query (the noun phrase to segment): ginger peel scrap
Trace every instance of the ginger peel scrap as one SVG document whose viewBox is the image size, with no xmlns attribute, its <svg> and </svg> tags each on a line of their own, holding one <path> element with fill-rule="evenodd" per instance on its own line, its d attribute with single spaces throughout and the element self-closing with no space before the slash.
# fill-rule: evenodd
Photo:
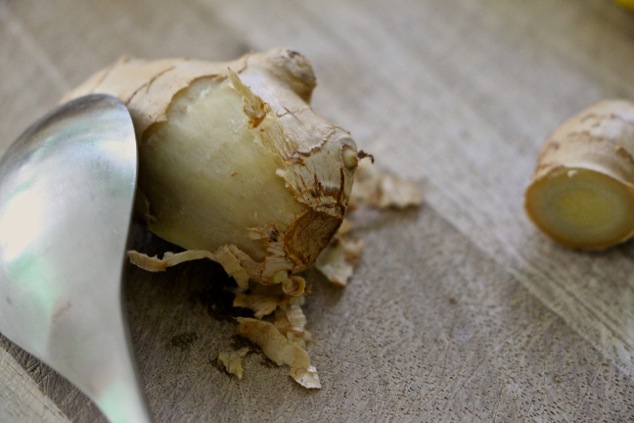
<svg viewBox="0 0 634 423">
<path fill-rule="evenodd" d="M 244 370 L 242 364 L 242 359 L 246 356 L 249 351 L 249 347 L 244 347 L 236 351 L 229 351 L 219 352 L 217 362 L 222 365 L 226 371 L 228 373 L 236 376 L 239 380 L 243 378 Z"/>
<path fill-rule="evenodd" d="M 313 389 L 319 389 L 321 386 L 317 372 L 314 366 L 310 365 L 310 360 L 308 354 L 302 346 L 282 334 L 274 324 L 266 321 L 250 318 L 238 318 L 240 335 L 257 344 L 262 350 L 267 357 L 278 365 L 287 365 L 290 369 L 289 373 L 294 380 L 306 388 Z"/>
</svg>

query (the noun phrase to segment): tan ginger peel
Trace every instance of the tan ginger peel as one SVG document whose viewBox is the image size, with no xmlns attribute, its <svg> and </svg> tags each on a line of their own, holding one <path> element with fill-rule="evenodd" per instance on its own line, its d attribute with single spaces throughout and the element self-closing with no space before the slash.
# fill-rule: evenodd
<svg viewBox="0 0 634 423">
<path fill-rule="evenodd" d="M 125 59 L 96 74 L 67 96 L 66 100 L 90 93 L 108 93 L 125 102 L 134 120 L 139 152 L 138 194 L 146 205 L 144 213 L 150 231 L 188 251 L 159 260 L 133 253 L 132 260 L 151 270 L 158 270 L 185 260 L 207 257 L 218 262 L 245 288 L 249 279 L 264 284 L 282 283 L 286 291 L 301 291 L 303 284 L 291 276 L 310 267 L 338 229 L 345 212 L 358 159 L 355 144 L 347 132 L 314 113 L 309 104 L 315 81 L 312 67 L 302 55 L 286 49 L 277 49 L 270 52 L 250 54 L 231 62 L 210 62 L 182 59 L 170 59 L 151 62 Z"/>
</svg>

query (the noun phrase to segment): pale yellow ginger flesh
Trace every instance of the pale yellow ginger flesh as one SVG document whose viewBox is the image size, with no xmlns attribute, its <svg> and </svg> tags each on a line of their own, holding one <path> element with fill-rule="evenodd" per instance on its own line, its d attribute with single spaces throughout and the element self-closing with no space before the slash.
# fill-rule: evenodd
<svg viewBox="0 0 634 423">
<path fill-rule="evenodd" d="M 140 168 L 145 171 L 139 187 L 150 202 L 150 226 L 157 235 L 187 249 L 215 251 L 223 245 L 234 244 L 258 262 L 264 260 L 266 252 L 262 247 L 262 241 L 253 236 L 249 229 L 262 227 L 266 224 L 275 224 L 278 231 L 284 233 L 296 217 L 302 213 L 304 208 L 295 198 L 293 192 L 285 187 L 285 181 L 275 173 L 283 164 L 278 155 L 264 146 L 256 139 L 243 111 L 243 99 L 227 79 L 218 83 L 204 80 L 192 84 L 185 95 L 179 96 L 172 104 L 169 121 L 158 128 L 139 147 Z"/>
<path fill-rule="evenodd" d="M 525 202 L 527 213 L 539 229 L 556 241 L 572 248 L 601 249 L 626 241 L 634 234 L 634 104 L 625 101 L 614 100 L 599 102 L 567 121 L 548 138 L 542 149 L 533 180 L 526 191 Z"/>
<path fill-rule="evenodd" d="M 534 183 L 527 192 L 526 199 L 529 214 L 538 227 L 549 236 L 561 243 L 574 248 L 600 248 L 612 245 L 629 238 L 634 228 L 634 196 L 632 190 L 617 180 L 604 174 L 589 169 L 560 169 Z"/>
</svg>

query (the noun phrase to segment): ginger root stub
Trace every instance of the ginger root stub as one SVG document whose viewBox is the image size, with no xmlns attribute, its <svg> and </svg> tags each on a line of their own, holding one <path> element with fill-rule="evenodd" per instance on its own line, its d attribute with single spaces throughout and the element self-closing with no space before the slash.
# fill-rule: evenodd
<svg viewBox="0 0 634 423">
<path fill-rule="evenodd" d="M 139 151 L 139 196 L 145 206 L 143 212 L 150 229 L 159 236 L 190 251 L 192 259 L 206 257 L 217 261 L 244 287 L 248 279 L 266 284 L 285 283 L 291 285 L 290 276 L 311 266 L 337 230 L 345 213 L 358 158 L 355 144 L 347 132 L 314 113 L 308 104 L 316 81 L 312 68 L 302 55 L 286 49 L 276 49 L 268 52 L 248 54 L 232 62 L 208 62 L 184 59 L 170 59 L 151 62 L 125 59 L 96 74 L 69 95 L 65 100 L 91 93 L 106 93 L 116 96 L 126 103 L 134 121 Z M 173 262 L 187 260 L 185 254 Z"/>
<path fill-rule="evenodd" d="M 525 207 L 530 218 L 542 231 L 559 243 L 570 247 L 584 249 L 603 249 L 623 242 L 634 236 L 634 103 L 622 100 L 606 100 L 593 105 L 567 121 L 550 135 L 541 150 L 533 178 L 525 194 Z"/>
</svg>

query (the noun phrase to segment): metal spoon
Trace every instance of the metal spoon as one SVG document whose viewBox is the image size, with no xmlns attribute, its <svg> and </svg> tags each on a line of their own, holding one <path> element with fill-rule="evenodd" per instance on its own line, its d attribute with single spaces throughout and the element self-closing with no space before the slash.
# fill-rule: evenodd
<svg viewBox="0 0 634 423">
<path fill-rule="evenodd" d="M 0 161 L 0 332 L 67 378 L 93 400 L 110 422 L 151 422 L 136 372 L 122 299 L 121 279 L 136 182 L 137 162 L 135 136 L 130 116 L 124 105 L 112 96 L 90 95 L 60 106 L 31 126 L 11 145 Z"/>
</svg>

